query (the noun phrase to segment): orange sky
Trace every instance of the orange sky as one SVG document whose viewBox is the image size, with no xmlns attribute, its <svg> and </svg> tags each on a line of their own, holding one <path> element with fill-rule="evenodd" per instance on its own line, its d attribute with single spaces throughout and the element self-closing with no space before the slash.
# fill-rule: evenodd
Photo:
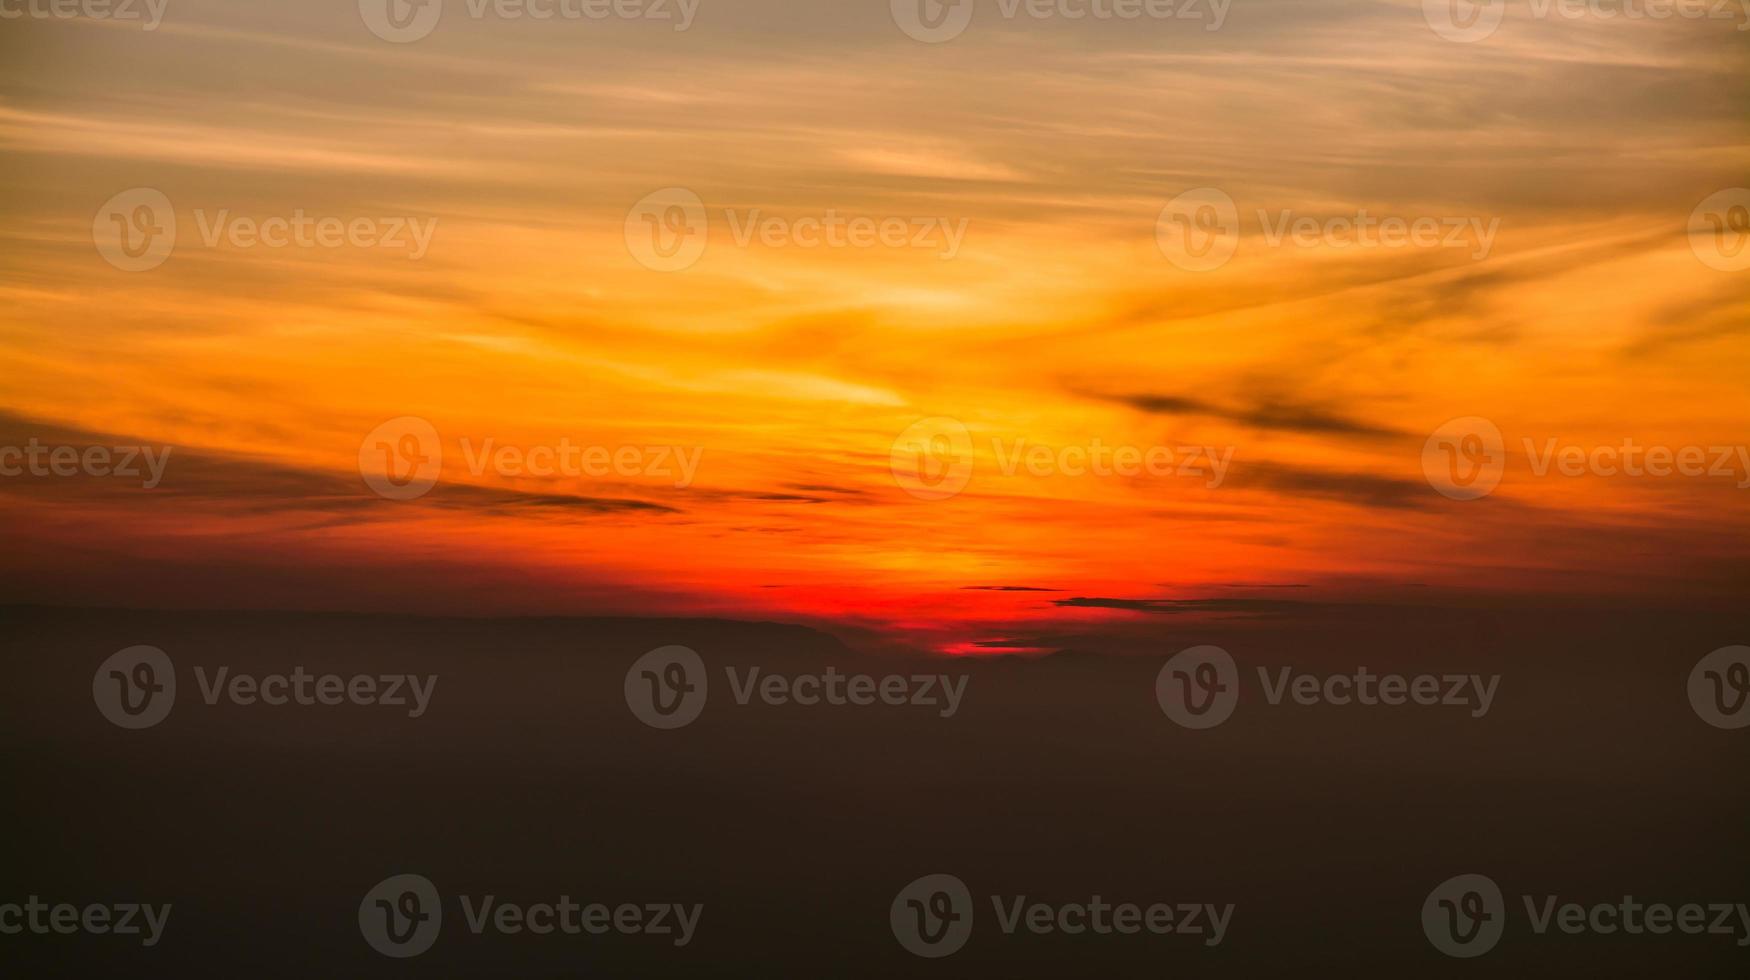
<svg viewBox="0 0 1750 980">
<path fill-rule="evenodd" d="M 1270 600 L 1282 585 L 1322 601 L 1384 601 L 1418 594 L 1629 596 L 1674 606 L 1742 594 L 1750 458 L 1725 476 L 1538 475 L 1525 445 L 1735 447 L 1747 444 L 1747 275 L 1699 259 L 1691 213 L 1713 193 L 1750 184 L 1750 45 L 1734 21 L 1533 20 L 1516 9 L 1487 41 L 1455 44 L 1428 30 L 1419 4 L 1236 3 L 1223 26 L 1004 20 L 982 7 L 967 34 L 941 45 L 908 39 L 882 4 L 701 3 L 694 25 L 471 19 L 457 5 L 425 39 L 390 45 L 368 32 L 354 3 L 259 5 L 173 0 L 155 31 L 89 19 L 1 21 L 0 444 L 173 445 L 162 484 L 146 490 L 115 477 L 0 476 L 0 600 L 98 603 L 706 615 L 827 621 L 945 648 L 1163 615 L 1140 600 Z M 428 248 L 264 246 L 202 240 L 220 211 L 229 219 L 307 216 L 435 221 Z M 1499 222 L 1488 248 L 1271 243 L 1269 224 L 1283 214 Z M 699 459 L 691 482 L 647 474 L 533 476 L 467 464 L 483 440 L 501 447 L 674 447 Z M 1223 477 L 1004 471 L 1015 442 L 1047 447 L 1209 447 L 1229 459 Z M 1449 500 L 1424 479 L 1424 442 L 1449 418 L 1486 417 L 1505 437 L 1501 486 L 1480 500 Z M 429 421 L 445 456 L 436 487 L 415 500 L 382 500 L 359 476 L 360 443 L 385 419 Z M 92 245 L 107 200 L 134 187 L 160 191 L 176 212 L 175 252 L 148 272 L 116 269 Z M 1157 217 L 1177 194 L 1219 187 L 1238 208 L 1234 258 L 1209 272 L 1180 268 L 1157 243 Z M 758 217 L 943 221 L 964 239 L 840 248 L 736 237 Z M 894 474 L 894 443 L 923 418 L 954 419 L 968 436 L 970 476 L 954 496 L 920 500 Z M 640 262 L 638 202 L 661 188 L 687 188 L 704 204 L 708 243 L 689 267 L 661 272 Z"/>
</svg>

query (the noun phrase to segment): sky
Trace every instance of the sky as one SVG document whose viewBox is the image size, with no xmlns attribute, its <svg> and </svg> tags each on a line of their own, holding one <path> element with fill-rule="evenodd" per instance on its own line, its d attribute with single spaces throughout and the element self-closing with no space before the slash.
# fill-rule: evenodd
<svg viewBox="0 0 1750 980">
<path fill-rule="evenodd" d="M 651 16 L 565 16 L 583 1 L 384 8 L 380 2 L 136 1 L 138 19 L 23 15 L 0 23 L 0 600 L 65 604 L 726 617 L 822 623 L 848 634 L 953 653 L 1039 650 L 1183 617 L 1270 617 L 1299 604 L 1618 601 L 1671 609 L 1737 602 L 1749 577 L 1750 279 L 1750 13 L 1733 5 L 1666 19 L 1508 2 L 1486 38 L 1442 37 L 1438 4 L 1338 2 L 1200 2 L 1171 17 L 1100 17 L 1113 6 L 739 1 L 627 6 Z M 35 472 L 6 446 L 168 450 L 156 484 L 112 472 Z M 1441 467 L 1492 467 L 1487 484 L 1453 487 Z M 129 255 L 112 236 L 149 233 L 163 254 Z M 1706 462 L 1657 476 L 1649 450 Z M 274 218 L 308 233 L 275 246 L 259 239 Z M 416 496 L 372 469 L 406 465 Z"/>
</svg>

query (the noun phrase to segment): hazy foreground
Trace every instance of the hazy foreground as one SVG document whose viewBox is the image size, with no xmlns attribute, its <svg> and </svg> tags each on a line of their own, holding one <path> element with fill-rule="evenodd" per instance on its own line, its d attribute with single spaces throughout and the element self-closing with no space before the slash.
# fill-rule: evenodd
<svg viewBox="0 0 1750 980">
<path fill-rule="evenodd" d="M 1745 619 L 1587 613 L 1484 614 L 1410 610 L 1291 629 L 1253 620 L 1188 629 L 1161 619 L 1160 656 L 908 661 L 853 654 L 828 636 L 795 627 L 715 621 L 430 619 L 333 615 L 7 609 L 0 641 L 12 677 L 0 696 L 14 824 L 0 849 L 4 900 L 173 902 L 174 914 L 156 948 L 112 936 L 2 936 L 0 950 L 21 976 L 1110 976 L 1742 976 L 1750 954 L 1729 936 L 1533 935 L 1519 896 L 1682 903 L 1749 901 L 1750 733 L 1703 725 L 1684 696 L 1686 677 L 1700 655 L 1750 636 Z M 1503 675 L 1487 716 L 1454 707 L 1269 706 L 1258 693 L 1256 666 Z M 703 902 L 697 936 L 682 949 L 649 936 L 472 935 L 454 900 L 462 894 L 515 902 Z M 1108 902 L 1235 903 L 1220 946 L 1181 936 L 1004 935 L 989 895 L 1069 903 L 1099 895 Z M 831 665 L 848 672 L 965 676 L 963 699 L 951 718 L 938 707 L 738 705 L 724 666 L 795 675 Z M 382 706 L 207 705 L 195 673 L 237 671 L 437 674 L 426 712 Z M 1179 728 L 1157 707 L 1153 682 L 1167 655 L 1196 642 L 1222 642 L 1248 675 L 1233 719 L 1207 732 Z M 1483 960 L 1446 959 L 1421 934 L 1421 902 L 1438 882 L 1468 871 L 1492 876 L 1509 898 L 1507 937 Z M 403 871 L 427 875 L 445 897 L 442 937 L 420 958 L 386 960 L 360 938 L 358 902 L 376 882 Z M 938 961 L 903 950 L 888 927 L 889 902 L 910 880 L 938 871 L 961 877 L 976 896 L 976 927 L 963 951 Z M 161 725 L 133 732 L 110 725 L 93 705 L 92 674 L 109 654 L 137 643 L 161 647 L 177 664 L 177 706 Z M 672 643 L 696 649 L 711 669 L 708 705 L 690 726 L 661 732 L 635 719 L 622 691 L 627 668 L 645 651 Z"/>
</svg>

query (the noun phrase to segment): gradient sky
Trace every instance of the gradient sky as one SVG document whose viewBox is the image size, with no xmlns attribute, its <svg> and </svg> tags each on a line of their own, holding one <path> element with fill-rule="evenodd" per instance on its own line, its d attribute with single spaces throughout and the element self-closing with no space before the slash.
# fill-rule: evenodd
<svg viewBox="0 0 1750 980">
<path fill-rule="evenodd" d="M 1236 2 L 1218 32 L 1185 21 L 1004 20 L 984 1 L 961 38 L 924 45 L 897 29 L 886 3 L 701 2 L 695 23 L 474 19 L 454 0 L 430 37 L 404 45 L 377 39 L 353 2 L 258 3 L 171 0 L 156 31 L 93 19 L 0 21 L 0 444 L 173 444 L 164 483 L 148 491 L 114 478 L 0 477 L 0 599 L 62 603 L 730 616 L 829 623 L 946 650 L 1052 647 L 1067 633 L 1154 622 L 1164 615 L 1265 615 L 1285 603 L 1615 597 L 1674 607 L 1740 598 L 1750 572 L 1744 463 L 1729 477 L 1536 476 L 1522 444 L 1736 446 L 1750 443 L 1750 272 L 1712 269 L 1691 248 L 1691 212 L 1714 192 L 1750 184 L 1750 35 L 1737 20 L 1535 19 L 1518 5 L 1487 41 L 1454 44 L 1428 29 L 1420 3 Z M 427 255 L 387 249 L 205 247 L 194 212 L 260 217 L 315 215 L 437 219 Z M 467 470 L 460 440 L 505 445 L 679 446 L 703 451 L 697 478 L 541 479 Z M 1269 245 L 1256 212 L 1499 220 L 1492 250 Z M 737 245 L 722 215 L 754 209 L 784 219 L 826 214 L 966 221 L 960 250 Z M 1226 479 L 1005 474 L 989 449 L 1021 438 L 1034 445 L 1213 446 L 1233 451 Z M 426 418 L 444 437 L 443 479 L 417 501 L 382 500 L 364 486 L 356 459 L 367 432 L 400 415 Z M 148 273 L 111 268 L 92 245 L 93 216 L 113 194 L 141 186 L 163 191 L 178 212 L 177 251 Z M 1506 476 L 1486 499 L 1450 501 L 1423 479 L 1423 442 L 1449 418 L 1488 417 L 1506 437 Z M 1236 201 L 1242 232 L 1234 260 L 1208 273 L 1179 269 L 1156 247 L 1156 215 L 1176 194 L 1216 186 Z M 712 214 L 710 245 L 690 269 L 654 272 L 627 250 L 626 215 L 647 193 L 688 187 Z M 956 418 L 974 437 L 974 475 L 957 496 L 923 501 L 896 485 L 893 441 L 920 417 Z"/>
</svg>

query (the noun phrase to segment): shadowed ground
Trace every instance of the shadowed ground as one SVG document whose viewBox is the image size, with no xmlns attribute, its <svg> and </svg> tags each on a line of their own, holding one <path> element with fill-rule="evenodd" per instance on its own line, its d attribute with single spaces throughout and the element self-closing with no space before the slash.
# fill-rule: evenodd
<svg viewBox="0 0 1750 980">
<path fill-rule="evenodd" d="M 151 612 L 0 608 L 9 681 L 0 694 L 13 820 L 0 852 L 0 901 L 173 902 L 165 938 L 151 950 L 118 936 L 0 935 L 0 952 L 14 976 L 942 976 L 1743 976 L 1750 954 L 1730 936 L 1534 935 L 1519 896 L 1581 901 L 1747 902 L 1750 730 L 1722 731 L 1701 723 L 1684 694 L 1689 671 L 1703 654 L 1750 637 L 1745 619 L 1567 610 L 1503 614 L 1415 608 L 1284 624 L 1252 620 L 1161 625 L 1158 657 L 1069 652 L 1039 659 L 900 659 L 853 653 L 826 635 L 792 626 L 707 620 L 449 619 L 321 614 Z M 1490 713 L 1478 719 L 1463 707 L 1268 706 L 1255 667 L 1503 675 Z M 455 897 L 461 894 L 518 902 L 704 902 L 697 938 L 681 949 L 653 936 L 470 935 Z M 1225 940 L 1213 949 L 1188 936 L 1003 935 L 989 896 L 1084 902 L 1097 893 L 1107 902 L 1236 904 Z M 927 707 L 736 704 L 723 667 L 817 672 L 829 663 L 846 672 L 966 675 L 965 698 L 953 718 Z M 193 668 L 438 675 L 431 706 L 421 718 L 392 707 L 205 704 Z M 1207 641 L 1223 644 L 1242 667 L 1242 700 L 1230 721 L 1206 732 L 1177 727 L 1155 702 L 1155 677 L 1168 654 Z M 1470 871 L 1493 877 L 1508 898 L 1507 936 L 1482 960 L 1446 959 L 1422 936 L 1420 906 L 1435 884 Z M 379 957 L 359 935 L 358 902 L 378 880 L 406 871 L 427 875 L 445 898 L 443 931 L 431 951 L 408 961 Z M 161 647 L 177 664 L 177 706 L 161 725 L 131 732 L 105 722 L 92 700 L 92 673 L 108 655 L 136 643 Z M 974 932 L 963 950 L 939 961 L 910 956 L 889 930 L 888 905 L 909 881 L 932 872 L 958 875 L 975 896 Z M 691 726 L 660 732 L 637 721 L 622 694 L 626 668 L 645 651 L 672 643 L 696 649 L 711 671 L 707 707 Z"/>
</svg>

